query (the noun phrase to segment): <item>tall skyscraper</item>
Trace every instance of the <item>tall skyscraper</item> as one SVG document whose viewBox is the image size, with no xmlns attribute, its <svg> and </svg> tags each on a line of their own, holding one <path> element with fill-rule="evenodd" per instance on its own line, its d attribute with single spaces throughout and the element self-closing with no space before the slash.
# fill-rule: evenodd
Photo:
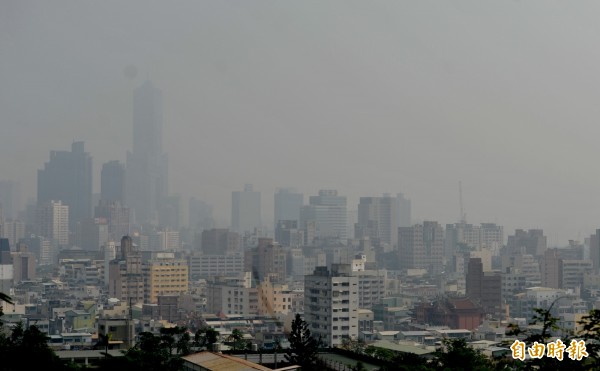
<svg viewBox="0 0 600 371">
<path fill-rule="evenodd" d="M 281 188 L 274 196 L 274 223 L 275 228 L 279 222 L 283 220 L 288 221 L 293 221 L 300 222 L 300 210 L 303 205 L 304 197 L 302 193 L 296 193 L 292 188 Z"/>
<path fill-rule="evenodd" d="M 397 220 L 398 214 L 397 209 L 398 199 L 389 195 L 385 195 L 382 197 L 361 197 L 358 207 L 358 222 L 356 226 L 357 238 L 366 237 L 385 243 L 392 247 L 396 246 L 398 234 L 397 231 L 398 224 Z"/>
<path fill-rule="evenodd" d="M 117 201 L 124 205 L 125 195 L 125 166 L 120 162 L 115 160 L 103 164 L 101 172 L 101 200 L 106 201 Z"/>
<path fill-rule="evenodd" d="M 71 151 L 50 151 L 50 160 L 45 164 L 44 169 L 38 170 L 38 175 L 37 204 L 41 205 L 47 202 L 60 200 L 65 205 L 69 207 L 69 218 L 70 222 L 69 227 L 73 230 L 77 222 L 92 216 L 92 158 L 84 149 L 84 142 L 73 142 Z"/>
<path fill-rule="evenodd" d="M 309 196 L 309 205 L 301 207 L 301 228 L 307 228 L 308 223 L 315 222 L 317 236 L 321 238 L 338 238 L 344 242 L 348 238 L 347 229 L 347 204 L 345 196 L 339 196 L 337 190 L 320 190 L 318 196 Z"/>
<path fill-rule="evenodd" d="M 127 171 L 126 182 L 126 194 L 127 204 L 134 209 L 136 222 L 141 223 L 148 222 L 158 224 L 158 211 L 161 204 L 168 194 L 168 157 L 162 150 L 163 113 L 162 108 L 162 94 L 160 90 L 154 87 L 151 81 L 147 81 L 134 91 L 133 118 L 133 151 L 127 153 L 126 167 Z"/>
<path fill-rule="evenodd" d="M 252 184 L 246 184 L 244 187 L 244 191 L 236 191 L 232 192 L 232 229 L 233 231 L 242 235 L 246 232 L 253 232 L 255 228 L 261 227 L 261 197 L 260 192 L 254 191 Z"/>
</svg>

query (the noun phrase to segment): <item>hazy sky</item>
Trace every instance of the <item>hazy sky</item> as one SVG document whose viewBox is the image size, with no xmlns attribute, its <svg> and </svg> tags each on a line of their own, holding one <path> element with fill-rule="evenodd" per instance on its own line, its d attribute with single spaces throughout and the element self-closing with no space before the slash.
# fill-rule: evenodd
<svg viewBox="0 0 600 371">
<path fill-rule="evenodd" d="M 567 239 L 584 239 L 600 226 L 599 123 L 600 111 L 600 3 L 593 1 L 308 1 L 37 1 L 5 0 L 0 3 L 0 179 L 22 181 L 27 196 L 36 194 L 36 171 L 48 160 L 49 150 L 69 149 L 72 140 L 83 140 L 94 159 L 96 185 L 102 163 L 113 159 L 124 160 L 132 145 L 132 91 L 148 77 L 164 92 L 164 147 L 170 158 L 170 190 L 214 203 L 218 219 L 228 220 L 231 204 L 231 192 L 250 182 L 262 192 L 264 220 L 271 221 L 274 188 L 292 185 L 309 196 L 322 188 L 336 188 L 349 198 L 349 209 L 354 209 L 360 195 L 403 192 L 413 201 L 413 217 L 449 223 L 458 220 L 458 182 L 462 180 L 464 202 L 469 222 L 498 222 L 509 232 L 515 228 L 544 228 L 552 243 L 565 244 Z"/>
</svg>

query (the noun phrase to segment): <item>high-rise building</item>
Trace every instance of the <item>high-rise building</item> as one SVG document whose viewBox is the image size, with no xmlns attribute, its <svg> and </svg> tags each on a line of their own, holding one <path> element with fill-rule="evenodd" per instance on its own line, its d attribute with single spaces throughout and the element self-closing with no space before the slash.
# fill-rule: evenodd
<svg viewBox="0 0 600 371">
<path fill-rule="evenodd" d="M 123 205 L 125 202 L 125 188 L 126 184 L 125 179 L 125 167 L 121 162 L 114 160 L 103 164 L 101 172 L 101 200 L 106 201 L 119 202 Z"/>
<path fill-rule="evenodd" d="M 305 276 L 304 319 L 309 324 L 312 335 L 321 338 L 326 346 L 333 347 L 341 345 L 344 339 L 358 339 L 358 310 L 359 306 L 358 285 L 358 277 L 353 275 L 350 264 L 332 264 L 330 272 L 326 267 L 317 267 L 312 275 Z"/>
<path fill-rule="evenodd" d="M 60 245 L 65 246 L 69 244 L 69 231 L 70 209 L 68 205 L 64 205 L 61 201 L 49 201 L 39 205 L 37 209 L 36 222 L 38 230 L 38 235 L 45 237 L 54 241 Z"/>
<path fill-rule="evenodd" d="M 109 267 L 109 295 L 131 305 L 144 302 L 145 287 L 141 261 L 141 253 L 133 243 L 132 237 L 124 236 L 121 240 L 120 253 L 116 259 L 110 262 Z"/>
<path fill-rule="evenodd" d="M 241 240 L 239 234 L 229 231 L 229 229 L 213 229 L 209 230 L 204 230 L 201 235 L 201 250 L 203 254 L 210 255 L 226 255 L 241 252 Z"/>
<path fill-rule="evenodd" d="M 399 227 L 409 227 L 412 225 L 411 218 L 411 199 L 406 199 L 402 193 L 398 193 L 396 198 L 397 202 L 397 207 L 398 213 L 396 219 Z"/>
<path fill-rule="evenodd" d="M 320 190 L 318 196 L 309 196 L 309 205 L 302 207 L 300 216 L 301 220 L 301 228 L 307 228 L 309 223 L 314 222 L 316 227 L 316 233 L 319 238 L 337 238 L 344 242 L 348 239 L 347 228 L 347 202 L 345 196 L 339 196 L 337 190 Z"/>
<path fill-rule="evenodd" d="M 126 180 L 126 196 L 127 204 L 134 209 L 136 222 L 141 223 L 158 223 L 158 211 L 161 204 L 168 194 L 168 159 L 162 148 L 163 115 L 162 98 L 162 92 L 153 86 L 150 81 L 146 81 L 134 91 L 133 114 L 133 151 L 127 153 L 126 167 L 127 171 Z"/>
<path fill-rule="evenodd" d="M 279 222 L 283 220 L 290 221 L 296 221 L 298 224 L 300 220 L 300 209 L 302 208 L 304 201 L 304 197 L 302 193 L 297 193 L 293 188 L 281 188 L 274 196 L 274 223 L 276 227 Z"/>
<path fill-rule="evenodd" d="M 112 241 L 119 241 L 124 236 L 129 235 L 130 229 L 130 209 L 118 201 L 101 200 L 98 206 L 96 206 L 94 214 L 95 218 L 101 218 L 106 220 L 108 227 L 108 238 Z"/>
<path fill-rule="evenodd" d="M 92 216 L 92 158 L 84 149 L 84 142 L 74 142 L 70 152 L 66 151 L 50 151 L 50 160 L 44 165 L 44 169 L 38 170 L 38 177 L 37 202 L 39 206 L 50 201 L 62 201 L 63 204 L 69 207 L 70 221 L 69 227 L 73 230 L 77 222 Z"/>
<path fill-rule="evenodd" d="M 597 273 L 600 269 L 600 229 L 597 229 L 595 234 L 591 235 L 589 245 L 589 257 L 593 264 L 593 268 Z"/>
<path fill-rule="evenodd" d="M 7 219 L 15 219 L 19 217 L 18 213 L 21 211 L 21 187 L 18 182 L 10 181 L 0 181 L 0 208 L 2 216 Z"/>
<path fill-rule="evenodd" d="M 466 295 L 481 306 L 485 313 L 496 316 L 498 319 L 502 314 L 502 275 L 498 272 L 484 272 L 482 262 L 480 258 L 470 258 L 468 265 L 468 271 L 466 277 Z"/>
<path fill-rule="evenodd" d="M 143 269 L 145 285 L 145 302 L 156 304 L 160 295 L 178 295 L 188 291 L 188 266 L 186 261 L 167 258 L 168 259 L 158 259 L 147 262 L 143 265 Z"/>
<path fill-rule="evenodd" d="M 369 237 L 370 239 L 377 240 L 392 247 L 396 246 L 397 242 L 398 214 L 398 207 L 399 199 L 392 197 L 389 194 L 382 197 L 361 197 L 358 207 L 358 221 L 356 230 L 359 232 L 363 231 L 366 233 L 361 233 L 355 238 Z"/>
<path fill-rule="evenodd" d="M 543 234 L 543 230 L 537 229 L 532 229 L 527 231 L 520 229 L 516 229 L 514 235 L 508 236 L 507 249 L 509 254 L 520 252 L 523 248 L 526 254 L 529 254 L 535 256 L 543 256 L 547 247 L 547 238 Z"/>
<path fill-rule="evenodd" d="M 75 244 L 84 250 L 93 251 L 100 251 L 101 247 L 105 245 L 109 240 L 109 227 L 106 218 L 88 218 L 78 223 L 76 234 Z"/>
<path fill-rule="evenodd" d="M 201 200 L 192 197 L 189 201 L 189 227 L 193 230 L 197 232 L 214 228 L 215 222 L 213 218 L 213 206 Z"/>
<path fill-rule="evenodd" d="M 5 219 L 0 228 L 1 232 L 0 237 L 8 238 L 11 245 L 15 246 L 19 240 L 25 237 L 25 224 L 23 221 L 10 219 Z"/>
<path fill-rule="evenodd" d="M 22 243 L 18 243 L 16 248 L 16 252 L 12 253 L 13 266 L 14 282 L 17 283 L 24 281 L 33 280 L 36 278 L 36 263 L 35 254 L 29 251 L 27 246 Z"/>
<path fill-rule="evenodd" d="M 411 227 L 400 227 L 398 230 L 398 246 L 399 264 L 401 269 L 410 269 L 415 268 L 426 269 L 431 273 L 439 273 L 443 271 L 444 249 L 444 232 L 443 227 L 436 222 L 430 221 L 426 221 L 422 224 L 417 224 Z"/>
<path fill-rule="evenodd" d="M 272 238 L 259 238 L 257 247 L 249 249 L 245 251 L 245 271 L 253 273 L 253 277 L 256 281 L 261 282 L 267 278 L 274 283 L 280 283 L 285 281 L 286 277 L 286 253 L 281 246 L 273 242 Z"/>
<path fill-rule="evenodd" d="M 9 292 L 12 286 L 13 282 L 13 264 L 10 247 L 8 239 L 4 238 L 0 238 L 0 292 Z"/>
<path fill-rule="evenodd" d="M 255 228 L 261 228 L 261 197 L 260 192 L 254 191 L 252 184 L 246 184 L 244 187 L 244 191 L 236 191 L 232 192 L 232 230 L 237 233 L 244 234 L 247 232 L 254 232 Z"/>
<path fill-rule="evenodd" d="M 280 245 L 288 247 L 296 247 L 303 246 L 305 242 L 304 236 L 306 231 L 298 228 L 298 221 L 294 220 L 278 220 L 275 231 L 275 239 Z"/>
</svg>

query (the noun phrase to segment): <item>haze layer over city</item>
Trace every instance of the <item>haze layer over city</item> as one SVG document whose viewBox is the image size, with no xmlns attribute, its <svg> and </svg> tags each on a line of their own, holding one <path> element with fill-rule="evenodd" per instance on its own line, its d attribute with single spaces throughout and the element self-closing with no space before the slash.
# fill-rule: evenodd
<svg viewBox="0 0 600 371">
<path fill-rule="evenodd" d="M 413 221 L 434 220 L 450 224 L 460 218 L 458 184 L 462 180 L 464 210 L 470 223 L 491 222 L 502 224 L 507 232 L 519 228 L 544 228 L 551 245 L 565 245 L 568 239 L 582 240 L 599 226 L 597 190 L 600 182 L 594 171 L 598 110 L 599 31 L 595 16 L 600 8 L 595 2 L 565 4 L 557 1 L 500 2 L 484 4 L 478 1 L 420 2 L 208 2 L 108 1 L 89 3 L 63 1 L 43 2 L 4 1 L 0 5 L 0 71 L 1 179 L 18 181 L 22 187 L 22 205 L 36 194 L 36 170 L 42 168 L 50 150 L 68 150 L 72 141 L 82 141 L 93 158 L 94 193 L 99 193 L 100 166 L 111 159 L 125 162 L 126 152 L 132 149 L 132 91 L 148 79 L 164 93 L 163 150 L 169 157 L 169 192 L 186 200 L 192 196 L 212 204 L 219 227 L 230 224 L 231 192 L 250 182 L 262 195 L 263 222 L 273 226 L 273 194 L 278 187 L 293 187 L 308 196 L 321 189 L 336 189 L 348 198 L 348 210 L 354 209 L 359 197 L 401 192 L 413 202 Z"/>
</svg>

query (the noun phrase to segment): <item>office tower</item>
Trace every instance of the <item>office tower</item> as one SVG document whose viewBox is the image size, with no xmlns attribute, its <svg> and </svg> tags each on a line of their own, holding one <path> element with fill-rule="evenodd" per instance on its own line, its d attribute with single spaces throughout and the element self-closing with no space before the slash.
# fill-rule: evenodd
<svg viewBox="0 0 600 371">
<path fill-rule="evenodd" d="M 241 252 L 241 239 L 238 233 L 229 231 L 229 229 L 213 229 L 209 230 L 204 230 L 201 235 L 201 250 L 203 254 L 210 255 L 226 255 Z"/>
<path fill-rule="evenodd" d="M 142 271 L 141 258 L 141 254 L 129 236 L 125 236 L 121 239 L 120 252 L 117 258 L 109 263 L 109 296 L 124 301 L 130 305 L 144 302 L 144 279 Z"/>
<path fill-rule="evenodd" d="M 246 184 L 244 187 L 244 191 L 236 191 L 232 192 L 232 229 L 233 231 L 242 235 L 248 232 L 252 233 L 256 228 L 261 228 L 261 197 L 260 192 L 254 191 L 252 184 Z"/>
<path fill-rule="evenodd" d="M 498 250 L 503 246 L 503 227 L 492 223 L 483 223 L 479 226 L 469 224 L 460 222 L 462 223 L 446 224 L 445 245 L 445 256 L 447 261 L 451 262 L 458 257 L 473 250 L 483 253 L 483 250 L 497 254 Z"/>
<path fill-rule="evenodd" d="M 158 223 L 158 210 L 163 199 L 168 195 L 168 157 L 162 150 L 163 113 L 162 108 L 162 94 L 160 90 L 154 87 L 150 81 L 146 81 L 134 91 L 133 114 L 133 151 L 127 153 L 126 167 L 127 171 L 126 182 L 126 196 L 127 204 L 134 209 L 136 222 L 140 224 L 145 223 Z"/>
<path fill-rule="evenodd" d="M 398 227 L 409 227 L 412 225 L 411 218 L 411 199 L 406 199 L 402 193 L 398 193 L 396 198 L 397 202 L 398 211 L 397 218 Z"/>
<path fill-rule="evenodd" d="M 95 218 L 100 218 L 105 219 L 108 226 L 108 238 L 112 241 L 119 241 L 124 236 L 129 235 L 130 227 L 130 209 L 122 204 L 118 201 L 101 200 L 98 206 L 96 206 L 94 214 Z"/>
<path fill-rule="evenodd" d="M 514 235 L 508 236 L 507 247 L 508 254 L 518 252 L 524 249 L 525 253 L 535 256 L 543 256 L 547 247 L 547 238 L 543 234 L 543 230 L 537 229 L 532 229 L 527 231 L 520 229 L 516 229 Z"/>
<path fill-rule="evenodd" d="M 201 200 L 192 197 L 189 201 L 189 227 L 193 230 L 197 232 L 201 232 L 213 228 L 215 223 L 213 217 L 213 206 Z"/>
<path fill-rule="evenodd" d="M 399 199 L 390 196 L 386 194 L 382 197 L 361 197 L 358 207 L 358 222 L 356 226 L 357 238 L 369 237 L 371 239 L 380 243 L 384 243 L 391 247 L 397 246 L 398 208 Z"/>
<path fill-rule="evenodd" d="M 298 224 L 300 220 L 300 210 L 304 202 L 304 197 L 302 193 L 296 193 L 294 189 L 290 188 L 281 188 L 274 196 L 274 223 L 277 227 L 278 222 L 283 220 L 290 221 L 296 221 Z"/>
<path fill-rule="evenodd" d="M 18 214 L 21 209 L 21 187 L 18 182 L 10 181 L 0 181 L 0 206 L 2 217 L 6 219 L 14 219 L 18 218 Z"/>
<path fill-rule="evenodd" d="M 253 278 L 259 283 L 266 279 L 273 283 L 283 283 L 286 278 L 286 253 L 281 246 L 273 242 L 272 238 L 259 238 L 257 247 L 252 248 L 245 251 L 245 272 L 253 272 Z"/>
<path fill-rule="evenodd" d="M 426 269 L 432 274 L 443 272 L 444 244 L 444 232 L 443 227 L 436 222 L 430 221 L 426 221 L 422 224 L 418 224 L 411 227 L 400 227 L 398 230 L 398 252 L 400 269 L 411 269 L 413 268 Z"/>
<path fill-rule="evenodd" d="M 315 223 L 317 237 L 322 238 L 336 238 L 344 242 L 348 239 L 347 229 L 347 205 L 345 196 L 338 196 L 337 190 L 320 190 L 318 196 L 309 196 L 309 205 L 301 207 L 301 228 L 307 228 L 310 222 Z"/>
<path fill-rule="evenodd" d="M 126 184 L 125 177 L 125 167 L 121 162 L 114 160 L 103 164 L 101 172 L 101 200 L 106 201 L 120 202 L 121 204 L 125 204 L 125 188 Z"/>
<path fill-rule="evenodd" d="M 39 205 L 37 209 L 36 223 L 38 230 L 38 235 L 45 237 L 56 242 L 58 245 L 65 246 L 69 244 L 69 228 L 70 210 L 69 206 L 62 203 L 62 201 L 48 201 Z"/>
<path fill-rule="evenodd" d="M 351 264 L 332 264 L 330 272 L 326 267 L 317 267 L 312 275 L 305 276 L 304 319 L 310 325 L 311 334 L 316 338 L 321 337 L 326 347 L 336 347 L 340 345 L 344 339 L 358 339 L 358 277 L 352 275 Z"/>
<path fill-rule="evenodd" d="M 36 261 L 35 254 L 29 251 L 27 245 L 22 243 L 18 243 L 16 248 L 16 252 L 12 252 L 13 270 L 13 277 L 15 284 L 24 281 L 34 280 L 36 277 Z"/>
<path fill-rule="evenodd" d="M 92 213 L 92 158 L 84 149 L 84 142 L 74 142 L 70 152 L 66 151 L 50 151 L 50 160 L 44 165 L 44 169 L 38 170 L 38 183 L 37 204 L 40 205 L 50 201 L 62 201 L 63 204 L 69 207 L 70 220 L 69 227 L 72 231 L 78 221 L 91 217 Z"/>
</svg>

